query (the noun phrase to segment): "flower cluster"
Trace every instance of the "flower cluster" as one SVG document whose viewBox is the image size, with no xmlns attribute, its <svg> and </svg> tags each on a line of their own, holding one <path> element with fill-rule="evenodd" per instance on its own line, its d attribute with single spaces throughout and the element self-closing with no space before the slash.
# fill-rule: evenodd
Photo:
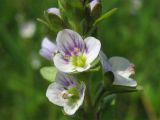
<svg viewBox="0 0 160 120">
<path fill-rule="evenodd" d="M 39 20 L 46 24 L 50 29 L 49 25 L 55 24 L 59 25 L 60 24 L 65 26 L 57 27 L 56 31 L 55 28 L 51 28 L 56 34 L 56 39 L 54 43 L 48 38 L 50 37 L 45 37 L 42 42 L 40 51 L 40 55 L 52 62 L 54 65 L 54 70 L 46 71 L 42 74 L 52 82 L 49 86 L 47 90 L 46 95 L 50 102 L 59 106 L 63 107 L 64 111 L 67 115 L 73 115 L 83 103 L 85 99 L 85 92 L 89 86 L 89 84 L 86 84 L 88 80 L 88 76 L 94 72 L 94 68 L 100 68 L 96 71 L 101 71 L 104 73 L 108 72 L 112 73 L 113 77 L 110 89 L 105 89 L 105 91 L 112 89 L 111 91 L 114 92 L 114 88 L 111 86 L 119 86 L 128 87 L 122 90 L 128 90 L 128 88 L 134 88 L 135 91 L 137 84 L 138 83 L 129 76 L 135 73 L 134 69 L 134 65 L 126 59 L 118 56 L 112 57 L 108 59 L 106 55 L 102 51 L 101 46 L 101 42 L 97 38 L 92 35 L 93 32 L 91 26 L 94 25 L 100 21 L 113 12 L 111 11 L 103 16 L 95 20 L 96 17 L 91 16 L 95 13 L 97 14 L 98 12 L 97 6 L 100 7 L 100 0 L 93 0 L 89 2 L 89 10 L 90 12 L 89 17 L 92 17 L 93 19 L 89 25 L 87 20 L 85 18 L 87 26 L 81 25 L 76 24 L 77 20 L 73 19 L 78 15 L 72 16 L 68 16 L 71 14 L 65 12 L 65 7 L 69 4 L 72 8 L 73 6 L 65 1 L 59 0 L 59 5 L 61 9 L 55 8 L 51 8 L 47 10 L 47 21 Z M 84 14 L 83 11 L 86 6 L 87 9 L 88 5 L 87 1 L 83 0 L 79 5 L 77 2 L 77 6 L 80 5 L 77 9 L 75 5 L 74 12 L 78 12 L 76 10 L 82 11 L 80 12 Z M 108 77 L 106 74 L 103 74 L 103 78 Z M 52 73 L 49 75 L 47 74 L 50 72 Z M 51 24 L 51 20 L 54 22 Z M 50 15 L 52 15 L 52 20 Z M 105 82 L 102 83 L 105 84 Z"/>
<path fill-rule="evenodd" d="M 99 54 L 101 46 L 101 44 L 99 40 L 93 37 L 88 37 L 83 40 L 81 36 L 76 32 L 68 29 L 64 29 L 57 34 L 56 43 L 51 42 L 48 38 L 44 38 L 42 42 L 42 47 L 40 51 L 40 54 L 47 59 L 51 60 L 53 61 L 55 66 L 58 70 L 59 72 L 63 72 L 63 74 L 58 74 L 56 78 L 56 82 L 52 83 L 49 87 L 47 91 L 47 96 L 51 102 L 52 102 L 60 106 L 63 106 L 66 113 L 69 114 L 73 114 L 82 103 L 84 97 L 85 87 L 84 82 L 81 86 L 81 84 L 77 84 L 78 80 L 74 79 L 73 78 L 68 76 L 67 73 L 80 72 L 86 71 L 90 69 L 92 65 L 92 64 L 97 58 Z M 76 98 L 78 100 L 72 100 L 72 99 L 69 101 L 68 98 Z M 67 106 L 71 105 L 75 103 L 74 107 L 70 106 L 69 109 Z M 73 102 L 72 104 L 66 104 L 69 102 Z M 69 92 L 73 92 L 73 94 L 71 93 Z M 78 95 L 74 95 L 74 93 L 76 94 Z M 66 107 L 68 108 L 66 111 Z"/>
<path fill-rule="evenodd" d="M 50 85 L 49 86 L 46 95 L 51 102 L 57 105 L 64 107 L 64 110 L 66 114 L 70 115 L 74 114 L 83 102 L 85 89 L 85 85 L 84 83 L 77 80 L 71 76 L 70 77 L 69 73 L 78 72 L 83 72 L 88 70 L 91 68 L 92 64 L 96 59 L 100 58 L 101 63 L 103 68 L 105 72 L 112 71 L 114 75 L 114 80 L 113 85 L 135 86 L 138 84 L 133 79 L 129 78 L 130 75 L 134 73 L 134 65 L 127 60 L 127 59 L 120 57 L 112 57 L 108 60 L 104 53 L 101 51 L 100 53 L 101 44 L 99 40 L 93 37 L 88 37 L 83 40 L 81 36 L 77 33 L 74 31 L 68 29 L 64 29 L 58 33 L 56 40 L 56 44 L 52 42 L 47 38 L 45 38 L 42 42 L 42 47 L 40 51 L 40 54 L 47 59 L 51 60 L 53 61 L 55 66 L 58 70 L 59 72 L 57 76 L 56 77 L 56 81 Z M 64 73 L 59 73 L 62 72 Z"/>
</svg>

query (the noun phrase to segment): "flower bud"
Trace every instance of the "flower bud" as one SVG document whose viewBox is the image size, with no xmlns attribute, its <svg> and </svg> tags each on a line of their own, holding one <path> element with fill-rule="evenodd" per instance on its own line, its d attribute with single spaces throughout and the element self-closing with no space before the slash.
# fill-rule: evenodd
<svg viewBox="0 0 160 120">
<path fill-rule="evenodd" d="M 90 11 L 90 13 L 92 17 L 96 17 L 96 19 L 99 15 L 101 11 L 101 5 L 99 0 L 92 0 L 89 5 Z"/>
<path fill-rule="evenodd" d="M 59 16 L 57 17 L 61 18 L 60 11 L 58 8 L 50 8 L 46 11 L 50 14 L 53 14 Z"/>
<path fill-rule="evenodd" d="M 90 10 L 93 11 L 93 9 L 97 6 L 95 5 L 99 4 L 99 0 L 94 0 L 90 2 Z"/>
</svg>

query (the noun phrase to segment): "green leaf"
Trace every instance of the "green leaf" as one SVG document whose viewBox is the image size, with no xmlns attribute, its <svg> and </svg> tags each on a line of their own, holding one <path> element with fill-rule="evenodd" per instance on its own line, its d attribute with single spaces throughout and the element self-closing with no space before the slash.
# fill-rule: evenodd
<svg viewBox="0 0 160 120">
<path fill-rule="evenodd" d="M 143 87 L 141 86 L 132 87 L 124 86 L 117 85 L 113 85 L 111 89 L 113 90 L 110 90 L 112 94 L 113 93 L 119 93 L 132 92 L 142 91 L 143 89 Z"/>
<path fill-rule="evenodd" d="M 116 12 L 118 8 L 113 8 L 113 9 L 109 11 L 101 16 L 94 22 L 93 26 L 97 25 L 98 23 L 105 19 L 109 17 L 114 13 Z"/>
<path fill-rule="evenodd" d="M 50 82 L 54 82 L 55 80 L 55 78 L 57 73 L 57 69 L 54 67 L 50 66 L 48 67 L 44 67 L 40 69 L 40 74 L 41 72 L 42 77 Z"/>
</svg>

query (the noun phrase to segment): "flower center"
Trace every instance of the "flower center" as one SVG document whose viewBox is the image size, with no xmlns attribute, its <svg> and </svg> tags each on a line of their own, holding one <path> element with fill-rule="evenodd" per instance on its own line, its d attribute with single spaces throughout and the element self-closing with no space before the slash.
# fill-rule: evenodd
<svg viewBox="0 0 160 120">
<path fill-rule="evenodd" d="M 80 49 L 76 47 L 76 49 L 75 47 L 71 54 L 74 55 L 78 55 L 80 53 Z"/>
<path fill-rule="evenodd" d="M 68 104 L 71 105 L 75 104 L 77 101 L 78 100 L 80 99 L 80 95 L 79 90 L 75 87 L 74 86 L 70 87 L 67 91 L 67 93 L 63 94 L 63 98 L 66 99 L 68 99 Z"/>
<path fill-rule="evenodd" d="M 72 60 L 71 60 L 73 65 L 76 66 L 80 67 L 84 67 L 86 64 L 86 56 L 83 54 L 77 56 L 76 55 L 72 56 Z"/>
</svg>

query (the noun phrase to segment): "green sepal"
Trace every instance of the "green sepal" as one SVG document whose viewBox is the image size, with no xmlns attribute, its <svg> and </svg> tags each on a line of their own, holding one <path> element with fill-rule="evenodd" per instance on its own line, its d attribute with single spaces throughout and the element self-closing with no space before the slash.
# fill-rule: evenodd
<svg viewBox="0 0 160 120">
<path fill-rule="evenodd" d="M 98 67 L 92 68 L 85 72 L 95 72 L 99 71 L 101 67 L 100 66 L 96 66 Z"/>
<path fill-rule="evenodd" d="M 114 77 L 114 76 L 113 72 L 107 72 L 106 74 L 105 72 L 104 81 L 104 87 L 106 88 L 103 88 L 107 91 L 109 91 L 109 93 L 121 93 L 130 92 L 134 92 L 139 91 L 144 89 L 140 86 L 133 87 L 129 86 L 117 85 L 113 85 Z"/>
<path fill-rule="evenodd" d="M 44 13 L 44 17 L 47 22 L 48 22 L 50 29 L 54 31 L 55 32 L 57 32 L 64 28 L 65 25 L 63 24 L 63 20 L 58 16 L 57 15 L 52 13 L 48 13 L 46 10 Z"/>
<path fill-rule="evenodd" d="M 106 19 L 116 12 L 118 8 L 114 8 L 112 9 L 99 17 L 94 23 L 93 26 L 97 25 L 99 23 L 103 20 Z"/>
<path fill-rule="evenodd" d="M 102 9 L 101 3 L 97 3 L 95 7 L 94 7 L 92 11 L 90 11 L 90 15 L 93 20 L 97 19 L 99 16 L 100 18 L 100 16 Z"/>
<path fill-rule="evenodd" d="M 110 90 L 111 93 L 120 93 L 133 92 L 142 91 L 143 89 L 143 87 L 141 86 L 132 87 L 126 86 L 116 85 L 112 85 L 111 89 Z"/>
<path fill-rule="evenodd" d="M 93 68 L 97 66 L 100 60 L 98 56 L 91 64 L 91 68 Z"/>
<path fill-rule="evenodd" d="M 112 86 L 114 80 L 114 76 L 113 72 L 109 71 L 105 73 L 104 74 L 104 79 L 103 77 L 104 81 L 104 85 L 105 89 L 110 89 Z"/>
<path fill-rule="evenodd" d="M 40 69 L 40 74 L 41 72 L 42 77 L 50 82 L 54 82 L 56 77 L 57 72 L 58 72 L 56 68 L 54 67 L 50 66 L 48 67 L 44 67 Z"/>
</svg>

